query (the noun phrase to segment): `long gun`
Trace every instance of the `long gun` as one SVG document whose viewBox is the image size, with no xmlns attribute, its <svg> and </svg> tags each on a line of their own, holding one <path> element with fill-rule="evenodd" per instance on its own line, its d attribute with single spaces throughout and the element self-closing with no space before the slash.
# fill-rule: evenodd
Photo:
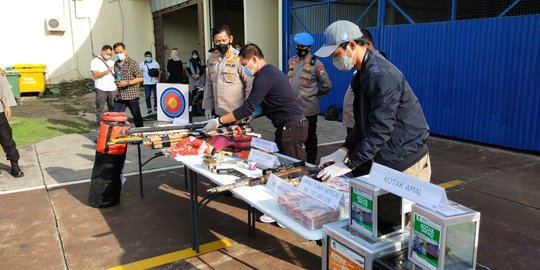
<svg viewBox="0 0 540 270">
<path fill-rule="evenodd" d="M 141 143 L 154 149 L 159 149 L 172 146 L 181 141 L 185 138 L 191 136 L 198 138 L 205 138 L 220 135 L 235 135 L 241 133 L 250 133 L 253 129 L 248 125 L 234 125 L 226 127 L 221 127 L 213 131 L 207 133 L 200 131 L 195 131 L 187 129 L 156 132 L 152 132 L 149 134 L 141 133 L 141 134 L 122 137 L 116 137 L 108 142 L 109 145 L 117 144 L 132 143 L 134 144 Z"/>
<path fill-rule="evenodd" d="M 217 193 L 234 189 L 239 187 L 248 186 L 253 186 L 266 184 L 269 178 L 270 172 L 259 177 L 253 177 L 241 179 L 235 183 L 221 186 L 217 186 L 207 190 L 207 192 L 212 193 Z M 273 172 L 272 173 L 277 176 L 283 178 L 291 174 L 295 173 L 306 172 L 310 175 L 317 174 L 320 170 L 316 167 L 300 166 L 296 167 L 288 168 Z"/>
<path fill-rule="evenodd" d="M 128 135 L 140 134 L 138 135 L 148 135 L 152 133 L 156 133 L 170 131 L 175 132 L 173 131 L 188 130 L 194 130 L 203 128 L 208 122 L 209 121 L 203 121 L 201 122 L 197 122 L 190 124 L 179 126 L 169 125 L 165 126 L 147 127 L 141 127 L 131 128 L 127 130 L 123 131 L 122 135 L 123 134 Z"/>
</svg>

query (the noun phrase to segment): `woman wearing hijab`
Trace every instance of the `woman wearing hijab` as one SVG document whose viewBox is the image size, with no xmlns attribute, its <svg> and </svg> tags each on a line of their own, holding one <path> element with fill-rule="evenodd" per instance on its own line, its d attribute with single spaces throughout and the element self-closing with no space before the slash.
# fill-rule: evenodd
<svg viewBox="0 0 540 270">
<path fill-rule="evenodd" d="M 187 70 L 190 76 L 190 85 L 195 86 L 204 86 L 205 82 L 205 67 L 203 66 L 197 50 L 193 50 L 191 59 L 189 61 L 189 67 Z"/>
<path fill-rule="evenodd" d="M 185 75 L 183 64 L 178 55 L 178 52 L 176 48 L 171 51 L 171 56 L 167 63 L 167 71 L 169 74 L 169 76 L 167 80 L 168 83 L 181 83 L 182 79 Z"/>
</svg>

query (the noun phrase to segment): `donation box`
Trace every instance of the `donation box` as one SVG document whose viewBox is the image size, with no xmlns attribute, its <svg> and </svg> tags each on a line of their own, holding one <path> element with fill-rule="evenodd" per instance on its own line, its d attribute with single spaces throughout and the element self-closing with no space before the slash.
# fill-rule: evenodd
<svg viewBox="0 0 540 270">
<path fill-rule="evenodd" d="M 409 235 L 407 232 L 383 239 L 374 243 L 362 236 L 351 233 L 346 219 L 341 222 L 337 222 L 330 224 L 324 225 L 323 229 L 326 234 L 323 239 L 322 270 L 341 270 L 345 269 L 352 270 L 369 270 L 373 269 L 373 264 L 376 259 L 391 253 L 405 249 L 407 246 Z"/>
<path fill-rule="evenodd" d="M 404 231 L 404 218 L 402 198 L 394 194 L 389 193 L 382 189 L 374 186 L 366 182 L 368 178 L 364 177 L 350 179 L 350 208 L 349 223 L 350 229 L 365 236 L 373 241 L 377 241 L 393 235 L 399 234 Z"/>
<path fill-rule="evenodd" d="M 469 269 L 475 269 L 477 253 L 477 249 L 479 229 L 480 213 L 451 201 L 450 206 L 462 211 L 451 216 L 447 216 L 443 214 L 415 204 L 412 207 L 412 214 L 413 218 L 411 224 L 408 258 L 416 265 L 423 269 L 443 269 L 447 270 L 452 269 L 460 270 Z"/>
</svg>

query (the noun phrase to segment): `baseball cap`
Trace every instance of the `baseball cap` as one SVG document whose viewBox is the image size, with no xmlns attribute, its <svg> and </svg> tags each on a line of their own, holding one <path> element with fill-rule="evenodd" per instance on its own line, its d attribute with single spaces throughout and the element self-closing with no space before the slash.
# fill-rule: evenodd
<svg viewBox="0 0 540 270">
<path fill-rule="evenodd" d="M 303 32 L 295 35 L 293 39 L 297 44 L 304 46 L 311 46 L 314 42 L 314 38 L 309 33 Z"/>
<path fill-rule="evenodd" d="M 349 21 L 341 20 L 333 23 L 327 27 L 324 33 L 323 40 L 323 46 L 314 54 L 320 57 L 327 57 L 331 55 L 337 48 L 340 44 L 346 42 L 350 41 L 355 40 L 363 36 L 359 26 Z"/>
</svg>

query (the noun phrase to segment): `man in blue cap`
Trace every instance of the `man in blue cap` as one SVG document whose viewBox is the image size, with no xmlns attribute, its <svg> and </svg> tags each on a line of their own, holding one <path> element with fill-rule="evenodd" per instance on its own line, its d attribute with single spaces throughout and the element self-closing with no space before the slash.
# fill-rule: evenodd
<svg viewBox="0 0 540 270">
<path fill-rule="evenodd" d="M 288 64 L 288 78 L 291 85 L 297 95 L 303 109 L 304 114 L 308 121 L 308 136 L 305 142 L 306 156 L 306 161 L 315 165 L 317 154 L 317 145 L 318 143 L 316 131 L 317 127 L 317 117 L 320 111 L 319 98 L 327 94 L 330 90 L 332 85 L 327 73 L 322 62 L 310 54 L 311 48 L 314 42 L 314 38 L 308 33 L 303 32 L 295 35 L 293 39 L 296 44 L 296 51 L 297 55 L 289 59 Z"/>
</svg>

